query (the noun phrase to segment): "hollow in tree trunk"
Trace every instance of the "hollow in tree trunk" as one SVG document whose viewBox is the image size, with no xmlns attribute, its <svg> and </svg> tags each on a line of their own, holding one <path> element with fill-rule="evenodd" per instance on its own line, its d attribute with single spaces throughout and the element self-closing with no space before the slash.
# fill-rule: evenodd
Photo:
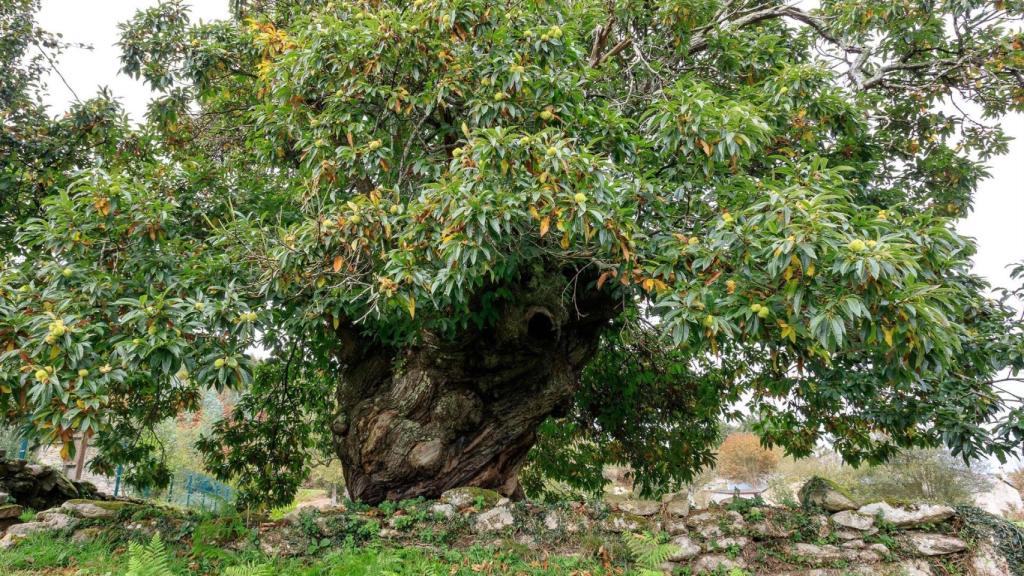
<svg viewBox="0 0 1024 576">
<path fill-rule="evenodd" d="M 517 475 L 536 439 L 536 429 L 546 417 L 566 413 L 577 389 L 580 371 L 596 350 L 601 331 L 618 308 L 617 303 L 598 293 L 563 304 L 564 281 L 558 289 L 517 289 L 515 303 L 505 306 L 493 327 L 469 332 L 449 342 L 427 334 L 417 346 L 399 351 L 366 343 L 350 328 L 339 328 L 339 357 L 345 370 L 337 391 L 339 411 L 333 425 L 335 445 L 343 466 L 348 492 L 354 500 L 368 503 L 417 497 L 436 497 L 449 488 L 464 486 L 490 487 L 509 497 L 521 497 Z"/>
</svg>

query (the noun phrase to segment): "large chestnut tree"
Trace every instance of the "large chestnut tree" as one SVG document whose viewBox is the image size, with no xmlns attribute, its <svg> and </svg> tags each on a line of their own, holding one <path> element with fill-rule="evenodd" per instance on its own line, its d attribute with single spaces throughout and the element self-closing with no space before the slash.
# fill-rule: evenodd
<svg viewBox="0 0 1024 576">
<path fill-rule="evenodd" d="M 100 446 L 99 470 L 127 463 L 133 483 L 166 482 L 153 425 L 194 408 L 211 385 L 247 391 L 234 413 L 200 443 L 212 472 L 239 481 L 250 500 L 287 501 L 314 454 L 327 449 L 340 457 L 351 497 L 368 502 L 429 495 L 460 485 L 488 486 L 511 496 L 543 487 L 547 477 L 596 491 L 604 462 L 629 463 L 646 490 L 670 488 L 713 461 L 719 422 L 746 406 L 764 440 L 801 456 L 826 440 L 853 463 L 885 460 L 903 447 L 945 445 L 964 457 L 1021 455 L 1024 411 L 1001 385 L 1023 365 L 1021 323 L 970 269 L 974 244 L 954 231 L 954 221 L 968 212 L 988 158 L 1007 149 L 998 117 L 1024 108 L 1024 2 L 824 0 L 814 9 L 772 0 L 486 0 L 346 1 L 233 1 L 231 20 L 193 25 L 179 1 L 164 2 L 122 25 L 123 69 L 158 91 L 145 123 L 132 133 L 146 150 L 123 162 L 97 160 L 65 185 L 48 189 L 41 218 L 21 219 L 0 275 L 0 399 L 6 417 L 43 439 L 68 442 L 80 430 Z"/>
</svg>

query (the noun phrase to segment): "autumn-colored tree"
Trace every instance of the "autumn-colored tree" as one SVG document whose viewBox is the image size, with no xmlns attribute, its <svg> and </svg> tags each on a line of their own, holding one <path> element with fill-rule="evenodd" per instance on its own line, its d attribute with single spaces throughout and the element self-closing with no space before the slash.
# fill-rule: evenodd
<svg viewBox="0 0 1024 576">
<path fill-rule="evenodd" d="M 774 471 L 780 460 L 779 452 L 763 446 L 759 437 L 753 433 L 736 432 L 727 436 L 718 450 L 717 468 L 720 475 L 729 479 L 753 483 Z"/>
</svg>

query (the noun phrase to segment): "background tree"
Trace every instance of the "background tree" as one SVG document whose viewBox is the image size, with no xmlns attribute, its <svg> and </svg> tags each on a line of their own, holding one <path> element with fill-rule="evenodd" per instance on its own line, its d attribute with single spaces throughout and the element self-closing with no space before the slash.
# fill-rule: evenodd
<svg viewBox="0 0 1024 576">
<path fill-rule="evenodd" d="M 1010 481 L 1015 488 L 1024 496 L 1024 468 L 1018 468 L 1009 474 Z"/>
<path fill-rule="evenodd" d="M 759 438 L 755 434 L 739 432 L 728 435 L 719 447 L 717 457 L 718 471 L 727 478 L 746 482 L 753 485 L 760 479 L 774 471 L 780 459 L 778 453 L 762 446 Z"/>
<path fill-rule="evenodd" d="M 249 386 L 253 365 L 244 351 L 256 341 L 271 355 L 277 382 L 256 382 L 245 417 L 254 431 L 330 435 L 352 496 L 368 502 L 428 494 L 468 483 L 519 495 L 518 474 L 533 446 L 536 474 L 565 474 L 580 457 L 598 456 L 569 479 L 592 488 L 601 461 L 633 463 L 641 486 L 667 487 L 687 479 L 711 458 L 712 426 L 740 397 L 749 401 L 762 439 L 801 456 L 826 437 L 851 462 L 886 460 L 902 447 L 946 445 L 963 457 L 1020 453 L 1024 431 L 1021 407 L 995 388 L 994 374 L 1023 366 L 1020 322 L 969 271 L 973 244 L 955 233 L 951 219 L 965 214 L 989 156 L 1006 150 L 1002 130 L 950 109 L 967 104 L 989 119 L 1024 107 L 1021 2 L 824 2 L 812 12 L 774 1 L 585 2 L 460 0 L 327 2 L 234 2 L 236 20 L 191 26 L 181 3 L 171 1 L 140 13 L 122 28 L 123 68 L 158 89 L 146 129 L 156 149 L 148 162 L 94 169 L 45 203 L 45 217 L 18 227 L 29 258 L 5 260 L 0 301 L 0 375 L 8 417 L 29 419 L 43 437 L 66 439 L 78 428 L 98 432 L 103 466 L 136 461 L 134 482 L 163 480 L 146 429 L 177 411 L 194 409 L 206 386 Z M 234 436 L 225 427 L 203 444 L 212 468 L 230 476 L 252 465 L 302 474 L 302 454 L 320 442 L 296 438 L 293 450 Z M 292 474 L 263 478 L 253 490 L 279 497 L 295 487 Z M 324 403 L 320 378 L 335 387 L 333 402 Z"/>
<path fill-rule="evenodd" d="M 909 501 L 926 501 L 960 505 L 974 503 L 973 496 L 992 489 L 992 481 L 981 474 L 982 470 L 973 470 L 943 449 L 908 450 L 896 456 L 884 465 L 858 471 L 857 481 L 849 486 L 850 491 L 863 502 L 872 498 L 879 499 L 883 494 L 893 499 Z"/>
</svg>

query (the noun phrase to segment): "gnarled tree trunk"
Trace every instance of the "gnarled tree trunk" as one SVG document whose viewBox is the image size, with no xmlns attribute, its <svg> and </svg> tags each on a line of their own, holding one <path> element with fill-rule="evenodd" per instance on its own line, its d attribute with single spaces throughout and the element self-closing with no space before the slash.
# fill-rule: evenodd
<svg viewBox="0 0 1024 576">
<path fill-rule="evenodd" d="M 398 350 L 369 345 L 348 328 L 338 330 L 342 345 L 338 354 L 345 371 L 338 389 L 339 412 L 333 426 L 336 449 L 342 463 L 351 498 L 368 503 L 424 496 L 435 497 L 448 489 L 461 486 L 487 487 L 513 498 L 521 494 L 516 476 L 535 440 L 537 427 L 548 416 L 566 412 L 578 387 L 579 372 L 594 353 L 602 330 L 619 306 L 599 293 L 563 305 L 562 286 L 543 289 L 527 286 L 516 291 L 516 302 L 505 307 L 494 327 L 470 332 L 455 341 L 444 341 L 428 335 L 414 348 Z"/>
</svg>

